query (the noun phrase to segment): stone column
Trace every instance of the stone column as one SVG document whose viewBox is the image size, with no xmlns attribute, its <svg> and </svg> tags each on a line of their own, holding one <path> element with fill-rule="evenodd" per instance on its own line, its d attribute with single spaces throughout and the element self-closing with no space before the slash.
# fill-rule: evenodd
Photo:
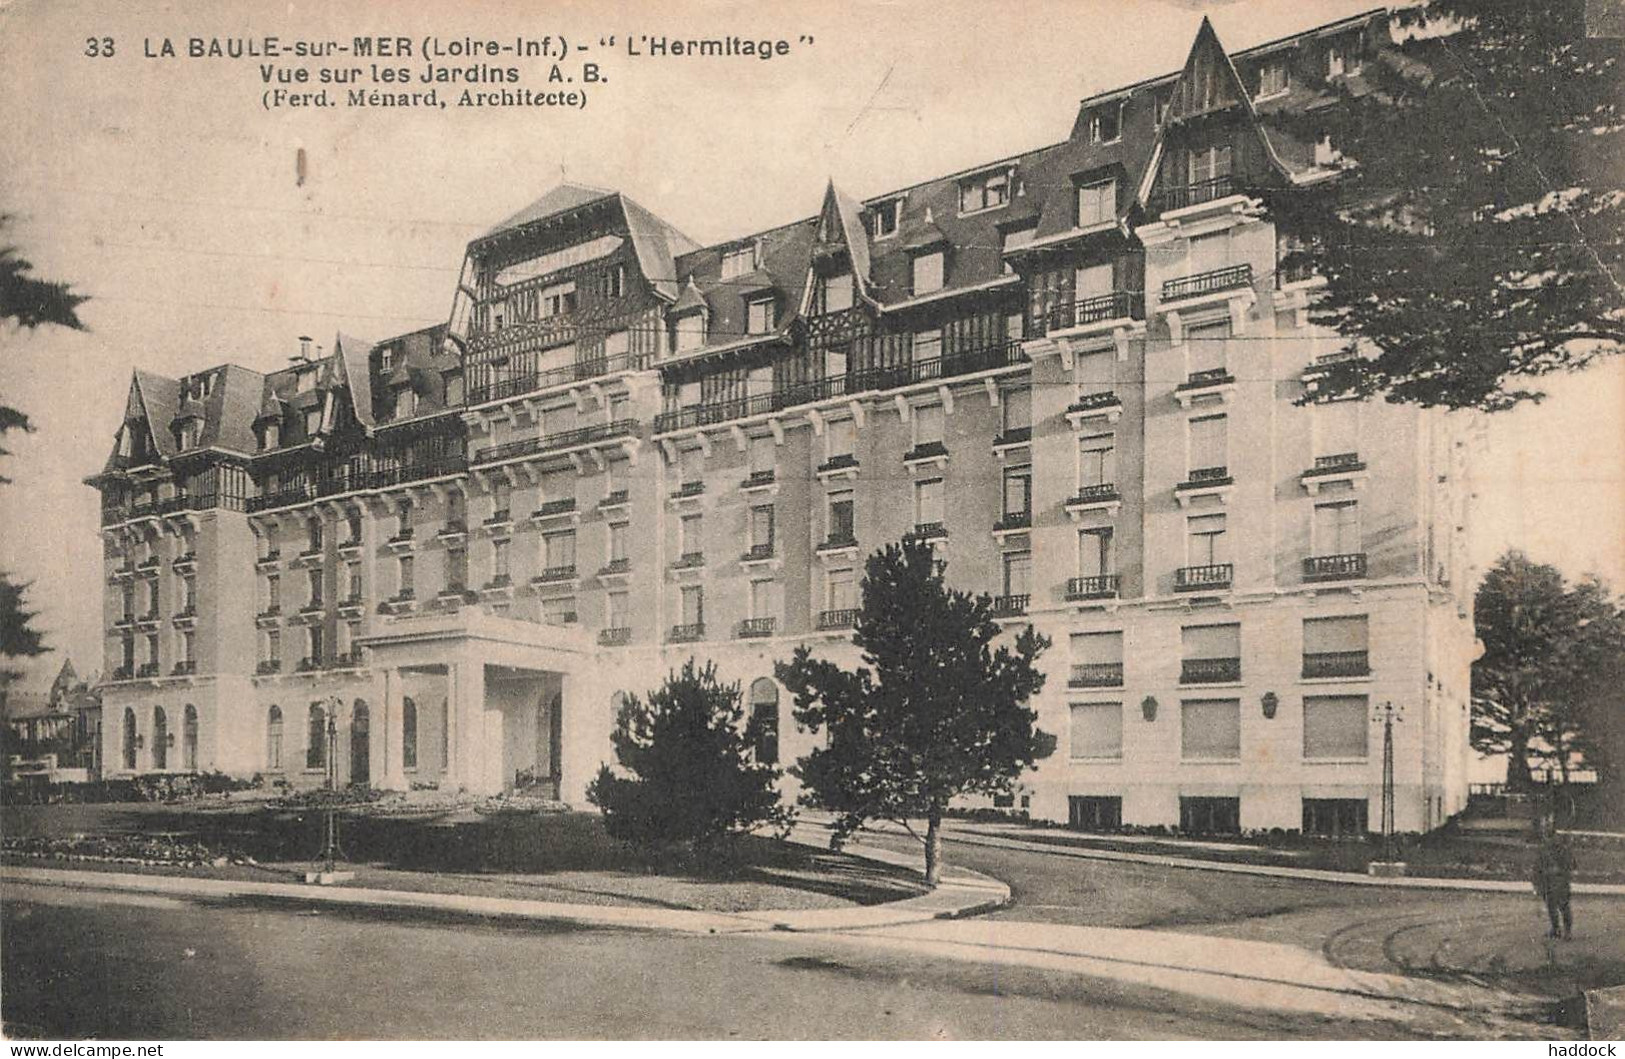
<svg viewBox="0 0 1625 1059">
<path fill-rule="evenodd" d="M 502 753 L 502 716 L 500 710 L 487 710 L 483 661 L 465 657 L 448 666 L 451 728 L 451 786 L 465 788 L 472 793 L 489 794 L 500 792 L 503 785 L 501 773 Z"/>
<path fill-rule="evenodd" d="M 398 667 L 389 667 L 382 670 L 383 684 L 382 707 L 373 740 L 373 746 L 378 755 L 380 784 L 384 789 L 405 790 L 408 784 L 404 771 L 404 729 L 402 725 L 404 685 L 403 675 Z"/>
</svg>

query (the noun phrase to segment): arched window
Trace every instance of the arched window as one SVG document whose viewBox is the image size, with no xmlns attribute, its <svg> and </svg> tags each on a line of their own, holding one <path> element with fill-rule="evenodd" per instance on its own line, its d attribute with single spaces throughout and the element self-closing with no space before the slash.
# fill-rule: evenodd
<svg viewBox="0 0 1625 1059">
<path fill-rule="evenodd" d="M 123 768 L 133 771 L 137 766 L 137 728 L 136 717 L 132 708 L 125 708 L 122 731 L 122 752 Z"/>
<path fill-rule="evenodd" d="M 283 715 L 278 705 L 271 705 L 268 712 L 267 727 L 267 751 L 266 764 L 269 771 L 280 772 L 283 768 Z"/>
<path fill-rule="evenodd" d="M 777 764 L 779 755 L 779 689 L 772 679 L 764 677 L 753 681 L 750 690 L 750 712 L 748 733 L 754 743 L 754 754 L 757 761 L 764 764 Z"/>
<path fill-rule="evenodd" d="M 311 703 L 308 719 L 306 769 L 325 769 L 326 765 L 327 735 L 326 730 L 326 712 L 320 703 Z"/>
<path fill-rule="evenodd" d="M 170 737 L 167 726 L 167 718 L 163 707 L 154 707 L 152 731 L 152 767 L 156 770 L 168 769 L 167 751 Z"/>
<path fill-rule="evenodd" d="M 183 736 L 182 743 L 183 749 L 182 768 L 188 771 L 196 771 L 198 767 L 199 722 L 197 710 L 193 704 L 187 704 L 184 709 L 183 722 Z"/>
<path fill-rule="evenodd" d="M 416 702 L 408 696 L 402 699 L 402 713 L 403 769 L 416 769 L 418 762 L 418 714 Z"/>
</svg>

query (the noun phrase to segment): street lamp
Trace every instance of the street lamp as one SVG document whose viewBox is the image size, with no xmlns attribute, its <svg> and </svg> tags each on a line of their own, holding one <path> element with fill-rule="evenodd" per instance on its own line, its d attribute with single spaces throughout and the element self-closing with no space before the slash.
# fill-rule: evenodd
<svg viewBox="0 0 1625 1059">
<path fill-rule="evenodd" d="M 1405 865 L 1396 858 L 1395 837 L 1395 791 L 1393 725 L 1403 720 L 1403 706 L 1397 707 L 1390 700 L 1373 711 L 1373 721 L 1382 721 L 1383 731 L 1381 826 L 1383 838 L 1382 860 L 1369 864 L 1368 869 L 1372 875 L 1391 876 L 1404 875 Z"/>
<path fill-rule="evenodd" d="M 345 858 L 340 841 L 336 792 L 338 769 L 337 759 L 338 741 L 337 713 L 343 708 L 343 702 L 338 696 L 328 698 L 326 729 L 327 752 L 325 756 L 325 788 L 327 795 L 325 800 L 323 845 L 319 857 L 322 864 L 320 870 L 306 873 L 306 881 L 326 885 L 354 880 L 353 871 L 338 871 L 335 863 Z"/>
</svg>

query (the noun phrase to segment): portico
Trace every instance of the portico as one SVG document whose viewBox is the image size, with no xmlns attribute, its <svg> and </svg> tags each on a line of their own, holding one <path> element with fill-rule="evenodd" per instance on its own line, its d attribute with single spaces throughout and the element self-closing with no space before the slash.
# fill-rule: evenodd
<svg viewBox="0 0 1625 1059">
<path fill-rule="evenodd" d="M 368 665 L 382 680 L 383 706 L 370 722 L 375 784 L 386 789 L 407 789 L 413 782 L 436 783 L 441 789 L 491 795 L 521 787 L 570 801 L 582 802 L 592 768 L 608 754 L 607 726 L 584 717 L 594 647 L 577 627 L 527 623 L 465 607 L 455 613 L 391 618 L 359 642 L 368 652 Z"/>
</svg>

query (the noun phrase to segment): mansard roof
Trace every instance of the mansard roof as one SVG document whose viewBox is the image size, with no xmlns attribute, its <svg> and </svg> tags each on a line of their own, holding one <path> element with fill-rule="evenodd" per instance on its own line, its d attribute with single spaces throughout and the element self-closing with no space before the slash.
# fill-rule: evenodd
<svg viewBox="0 0 1625 1059">
<path fill-rule="evenodd" d="M 132 387 L 133 399 L 138 405 L 149 432 L 154 449 L 162 458 L 175 455 L 176 448 L 169 426 L 179 409 L 181 394 L 180 381 L 137 368 L 133 374 Z"/>
</svg>

